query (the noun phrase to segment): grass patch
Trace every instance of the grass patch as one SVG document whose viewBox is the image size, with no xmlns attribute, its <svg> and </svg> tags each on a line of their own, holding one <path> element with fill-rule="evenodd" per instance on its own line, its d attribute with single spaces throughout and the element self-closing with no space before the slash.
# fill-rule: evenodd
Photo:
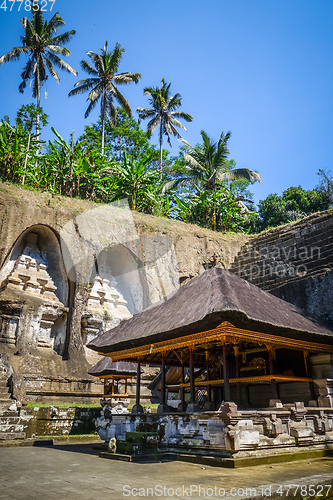
<svg viewBox="0 0 333 500">
<path fill-rule="evenodd" d="M 41 403 L 27 402 L 27 407 L 31 408 L 32 407 L 52 407 L 71 408 L 75 407 L 76 408 L 101 408 L 101 406 L 99 403 L 91 404 L 85 404 L 75 403 L 71 404 L 67 403 Z"/>
<path fill-rule="evenodd" d="M 99 437 L 97 432 L 93 432 L 95 433 L 87 434 L 75 434 L 53 435 L 36 435 L 35 438 L 38 439 L 46 439 L 61 438 L 74 437 L 72 438 L 79 437 Z"/>
<path fill-rule="evenodd" d="M 159 405 L 159 403 L 154 404 L 150 403 L 146 404 L 140 404 L 144 407 L 150 407 L 153 411 L 153 409 L 157 409 L 157 408 Z M 131 410 L 133 408 L 134 404 L 130 404 L 128 407 L 128 410 Z"/>
</svg>

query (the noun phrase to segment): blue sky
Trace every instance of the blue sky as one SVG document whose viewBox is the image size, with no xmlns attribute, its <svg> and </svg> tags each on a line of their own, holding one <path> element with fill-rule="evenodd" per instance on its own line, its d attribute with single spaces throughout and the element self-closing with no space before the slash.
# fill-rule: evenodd
<svg viewBox="0 0 333 500">
<path fill-rule="evenodd" d="M 194 118 L 182 136 L 193 145 L 200 141 L 200 130 L 204 129 L 211 137 L 218 139 L 221 132 L 231 130 L 230 151 L 238 166 L 259 170 L 264 181 L 252 187 L 256 203 L 272 192 L 280 193 L 292 185 L 301 185 L 306 189 L 312 189 L 318 182 L 318 168 L 332 169 L 331 150 L 333 123 L 333 2 L 329 0 L 314 2 L 310 0 L 205 0 L 183 0 L 164 2 L 129 0 L 118 2 L 102 0 L 56 0 L 52 12 L 59 12 L 66 23 L 65 29 L 76 29 L 76 35 L 68 46 L 72 53 L 66 60 L 78 70 L 87 50 L 99 51 L 107 39 L 111 49 L 117 41 L 126 49 L 119 71 L 142 72 L 142 79 L 139 84 L 120 88 L 133 108 L 148 105 L 147 99 L 143 95 L 143 87 L 159 85 L 161 78 L 172 83 L 171 91 L 183 94 L 183 111 L 191 113 Z M 83 132 L 84 126 L 98 120 L 97 107 L 86 121 L 83 116 L 87 105 L 85 95 L 67 98 L 77 78 L 62 72 L 60 86 L 50 77 L 47 83 L 48 99 L 42 99 L 43 107 L 55 129 L 67 139 L 74 128 L 76 138 Z M 32 102 L 31 92 L 28 88 L 22 96 L 17 90 L 25 59 L 23 55 L 20 61 L 6 63 L 0 67 L 0 85 L 1 89 L 0 116 L 9 115 L 13 122 L 17 109 L 23 104 Z M 15 3 L 11 12 L 0 9 L 0 56 L 19 43 L 23 31 L 18 21 L 26 14 Z M 51 130 L 43 130 L 43 139 L 53 138 Z M 179 145 L 175 139 L 170 153 L 176 155 Z M 47 11 L 44 18 L 49 19 L 51 14 Z M 79 70 L 79 78 L 86 76 Z"/>
</svg>

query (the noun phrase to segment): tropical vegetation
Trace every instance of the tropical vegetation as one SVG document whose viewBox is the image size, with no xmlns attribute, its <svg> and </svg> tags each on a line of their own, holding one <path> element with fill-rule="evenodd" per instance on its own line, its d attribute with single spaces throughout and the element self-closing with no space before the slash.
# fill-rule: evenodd
<svg viewBox="0 0 333 500">
<path fill-rule="evenodd" d="M 317 189 L 305 191 L 301 186 L 291 187 L 284 191 L 280 197 L 278 194 L 269 194 L 266 199 L 259 202 L 260 228 L 262 230 L 291 222 L 305 217 L 315 212 L 327 210 L 330 206 L 330 199 L 328 194 L 323 190 Z"/>
<path fill-rule="evenodd" d="M 66 56 L 71 53 L 64 46 L 76 32 L 73 30 L 57 36 L 57 29 L 65 24 L 58 12 L 48 21 L 44 20 L 41 11 L 32 12 L 31 21 L 24 17 L 21 22 L 25 31 L 22 47 L 15 47 L 0 58 L 0 64 L 17 59 L 24 53 L 30 56 L 23 71 L 19 89 L 22 93 L 30 78 L 33 86 L 33 96 L 38 102 L 20 107 L 13 125 L 6 115 L 0 122 L 0 179 L 57 194 L 105 203 L 127 198 L 131 209 L 146 213 L 192 223 L 215 231 L 256 232 L 281 224 L 296 220 L 314 212 L 328 209 L 333 204 L 333 180 L 330 171 L 319 170 L 319 184 L 315 189 L 307 191 L 300 186 L 288 188 L 282 195 L 271 194 L 264 200 L 260 200 L 257 212 L 254 205 L 251 185 L 262 180 L 259 172 L 246 168 L 239 168 L 230 156 L 229 143 L 231 132 L 221 133 L 218 142 L 214 141 L 205 131 L 201 131 L 201 142 L 193 146 L 181 137 L 177 129 L 187 130 L 181 120 L 192 122 L 192 116 L 180 110 L 182 98 L 178 92 L 171 96 L 171 84 L 162 79 L 160 87 L 144 87 L 144 94 L 148 97 L 150 108 L 137 108 L 139 120 L 135 120 L 129 103 L 117 87 L 124 84 L 138 83 L 141 77 L 140 73 L 117 73 L 124 50 L 117 42 L 113 51 L 108 51 L 107 41 L 100 53 L 86 52 L 91 62 L 82 59 L 81 67 L 90 77 L 77 81 L 69 96 L 88 92 L 86 118 L 100 102 L 100 115 L 96 123 L 86 126 L 81 137 L 74 139 L 74 131 L 67 140 L 52 126 L 53 138 L 47 142 L 40 139 L 41 129 L 48 124 L 48 117 L 40 106 L 41 89 L 47 78 L 47 71 L 59 82 L 54 65 L 76 75 L 75 70 L 58 55 Z M 171 136 L 182 141 L 178 155 L 173 157 L 163 147 L 163 136 L 171 147 Z M 150 143 L 150 139 L 155 129 L 159 130 L 159 148 Z M 140 126 L 141 120 L 148 120 L 146 133 Z"/>
</svg>

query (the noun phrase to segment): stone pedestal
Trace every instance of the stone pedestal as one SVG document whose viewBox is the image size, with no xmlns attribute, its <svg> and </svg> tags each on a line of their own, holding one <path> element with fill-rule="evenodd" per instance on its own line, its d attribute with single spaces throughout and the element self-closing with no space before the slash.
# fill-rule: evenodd
<svg viewBox="0 0 333 500">
<path fill-rule="evenodd" d="M 314 379 L 333 379 L 333 354 L 317 354 L 311 355 L 310 359 L 312 370 L 312 375 Z"/>
<path fill-rule="evenodd" d="M 190 403 L 187 405 L 186 412 L 189 413 L 197 413 L 201 411 L 199 405 L 196 403 Z"/>
<path fill-rule="evenodd" d="M 204 411 L 213 411 L 215 410 L 215 406 L 213 402 L 209 401 L 206 401 L 204 405 Z"/>
<path fill-rule="evenodd" d="M 315 382 L 319 388 L 318 406 L 321 407 L 329 407 L 333 408 L 333 379 L 322 379 L 320 380 L 315 380 Z"/>
<path fill-rule="evenodd" d="M 162 413 L 169 413 L 175 410 L 168 405 L 166 404 L 159 404 L 159 406 L 157 408 L 157 413 L 161 414 Z"/>
<path fill-rule="evenodd" d="M 222 403 L 218 411 L 222 417 L 230 417 L 237 416 L 238 412 L 237 411 L 237 405 L 233 402 L 226 402 Z"/>
<path fill-rule="evenodd" d="M 139 405 L 135 404 L 137 405 L 134 405 L 131 411 L 132 414 L 139 414 L 144 413 L 144 409 L 143 408 L 139 403 Z"/>
</svg>

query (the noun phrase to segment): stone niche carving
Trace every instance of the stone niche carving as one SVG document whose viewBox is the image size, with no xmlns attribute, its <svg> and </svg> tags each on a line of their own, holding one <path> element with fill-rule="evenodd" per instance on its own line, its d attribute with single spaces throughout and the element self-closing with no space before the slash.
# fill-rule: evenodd
<svg viewBox="0 0 333 500">
<path fill-rule="evenodd" d="M 100 274 L 96 275 L 94 282 L 88 293 L 87 304 L 81 319 L 83 342 L 85 344 L 89 343 L 92 339 L 106 331 L 119 325 L 121 321 L 133 317 L 127 307 L 127 302 L 122 295 L 117 289 L 117 283 L 108 269 L 101 269 Z M 91 362 L 96 362 L 96 354 L 89 349 L 85 349 L 87 360 Z"/>
<path fill-rule="evenodd" d="M 63 316 L 67 309 L 56 295 L 57 288 L 50 274 L 50 263 L 47 252 L 41 250 L 39 242 L 41 235 L 30 231 L 24 238 L 20 249 L 14 250 L 1 271 L 0 302 L 0 313 L 1 319 L 0 342 L 9 346 L 47 348 L 55 348 L 55 340 L 59 344 L 58 336 L 64 336 L 65 325 L 60 326 L 59 332 L 54 331 L 54 324 L 59 317 Z M 1 305 L 6 301 L 6 306 L 5 315 Z"/>
<path fill-rule="evenodd" d="M 15 345 L 17 336 L 19 317 L 4 315 L 0 316 L 0 343 L 5 343 L 11 345 Z"/>
</svg>

